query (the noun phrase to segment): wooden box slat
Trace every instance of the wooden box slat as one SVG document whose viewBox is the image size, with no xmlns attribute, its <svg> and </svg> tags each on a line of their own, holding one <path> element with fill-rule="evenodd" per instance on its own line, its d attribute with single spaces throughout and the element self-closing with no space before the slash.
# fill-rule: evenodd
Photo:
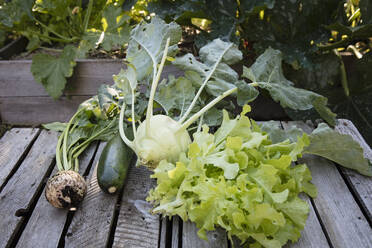
<svg viewBox="0 0 372 248">
<path fill-rule="evenodd" d="M 45 187 L 43 193 L 38 201 L 30 219 L 29 220 L 17 244 L 17 247 L 22 248 L 27 248 L 42 247 L 49 248 L 56 247 L 56 244 L 58 244 L 66 222 L 68 214 L 68 210 L 63 209 L 59 209 L 52 207 L 47 201 L 44 195 L 45 193 Z M 80 173 L 83 174 L 89 165 L 96 149 L 97 144 L 96 143 L 87 148 L 87 149 L 80 157 Z M 55 166 L 51 176 L 55 174 L 58 170 L 57 166 Z"/>
<path fill-rule="evenodd" d="M 32 211 L 30 208 L 33 202 L 37 200 L 38 194 L 44 183 L 44 179 L 51 170 L 52 163 L 55 156 L 55 145 L 57 141 L 57 132 L 42 131 L 32 147 L 28 155 L 24 160 L 16 172 L 6 185 L 0 194 L 0 228 L 1 232 L 0 247 L 4 247 L 9 244 L 23 224 L 24 218 L 23 216 L 17 217 L 16 213 Z"/>
</svg>

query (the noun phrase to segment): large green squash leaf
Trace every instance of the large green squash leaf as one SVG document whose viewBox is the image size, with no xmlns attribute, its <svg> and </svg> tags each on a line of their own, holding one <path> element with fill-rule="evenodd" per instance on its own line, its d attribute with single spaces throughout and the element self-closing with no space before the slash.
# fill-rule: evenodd
<svg viewBox="0 0 372 248">
<path fill-rule="evenodd" d="M 36 81 L 42 84 L 50 96 L 56 99 L 61 96 L 66 83 L 66 78 L 71 77 L 73 72 L 73 68 L 76 64 L 75 60 L 76 52 L 76 48 L 71 45 L 66 45 L 62 53 L 59 57 L 55 57 L 51 55 L 47 54 L 36 54 L 33 58 L 31 67 L 31 71 Z"/>
</svg>

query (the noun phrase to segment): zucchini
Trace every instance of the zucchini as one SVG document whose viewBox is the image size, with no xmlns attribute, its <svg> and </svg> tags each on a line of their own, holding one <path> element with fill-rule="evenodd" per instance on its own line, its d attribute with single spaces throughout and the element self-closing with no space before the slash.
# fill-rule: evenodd
<svg viewBox="0 0 372 248">
<path fill-rule="evenodd" d="M 100 187 L 104 192 L 112 194 L 118 192 L 124 185 L 128 170 L 130 166 L 131 161 L 134 156 L 134 152 L 121 139 L 120 135 L 115 135 L 106 145 L 102 152 L 98 163 L 97 174 L 97 180 Z"/>
</svg>

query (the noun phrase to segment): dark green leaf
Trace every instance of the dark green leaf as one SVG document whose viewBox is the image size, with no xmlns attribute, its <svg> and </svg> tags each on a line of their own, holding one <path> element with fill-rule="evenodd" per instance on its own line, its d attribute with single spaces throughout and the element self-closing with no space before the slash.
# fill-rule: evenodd
<svg viewBox="0 0 372 248">
<path fill-rule="evenodd" d="M 42 84 L 48 93 L 50 95 L 54 98 L 57 98 L 61 96 L 66 83 L 66 78 L 72 76 L 74 66 L 76 65 L 75 61 L 76 52 L 76 48 L 71 45 L 67 45 L 64 49 L 62 54 L 58 57 L 55 57 L 48 54 L 36 54 L 33 58 L 31 67 L 31 71 L 36 81 Z"/>
<path fill-rule="evenodd" d="M 256 60 L 256 62 L 249 68 L 244 67 L 243 76 L 258 84 L 259 87 L 267 90 L 275 101 L 280 102 L 281 106 L 285 108 L 290 108 L 296 110 L 308 110 L 312 108 L 316 109 L 320 116 L 332 125 L 335 125 L 335 116 L 329 108 L 327 108 L 327 99 L 319 94 L 304 89 L 292 87 L 293 83 L 286 79 L 283 74 L 282 67 L 282 57 L 280 51 L 269 48 Z"/>
<path fill-rule="evenodd" d="M 237 88 L 238 86 L 237 99 L 237 103 L 241 106 L 245 105 L 246 104 L 255 100 L 259 94 L 258 90 L 254 87 L 242 80 L 238 81 L 236 84 Z"/>
</svg>

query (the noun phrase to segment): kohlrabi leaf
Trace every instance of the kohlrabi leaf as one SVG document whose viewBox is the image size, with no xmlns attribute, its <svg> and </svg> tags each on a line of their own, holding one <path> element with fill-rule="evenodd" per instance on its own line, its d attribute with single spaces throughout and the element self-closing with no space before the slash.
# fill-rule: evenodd
<svg viewBox="0 0 372 248">
<path fill-rule="evenodd" d="M 249 78 L 252 82 L 256 82 L 260 88 L 267 90 L 275 101 L 280 102 L 281 106 L 297 110 L 308 110 L 314 108 L 322 118 L 326 120 L 330 125 L 335 125 L 335 115 L 327 106 L 327 99 L 319 94 L 303 89 L 292 87 L 293 83 L 286 79 L 283 74 L 282 65 L 282 55 L 280 51 L 269 48 L 256 60 L 256 62 L 249 68 L 244 67 L 243 77 Z"/>
<path fill-rule="evenodd" d="M 355 170 L 364 175 L 368 176 L 372 176 L 372 165 L 368 160 L 364 158 L 363 151 L 359 144 L 353 140 L 351 136 L 339 133 L 328 127 L 325 123 L 321 123 L 312 133 L 310 136 L 310 145 L 304 149 L 304 153 L 312 154 L 324 157 L 337 163 L 345 167 Z"/>
<path fill-rule="evenodd" d="M 166 40 L 170 38 L 168 53 L 168 56 L 173 56 L 178 51 L 177 43 L 180 41 L 182 33 L 181 27 L 174 23 L 167 24 L 158 17 L 153 17 L 150 23 L 145 23 L 138 25 L 132 30 L 129 45 L 127 51 L 127 60 L 133 65 L 134 65 L 137 71 L 137 79 L 140 81 L 153 73 L 153 66 L 157 66 L 160 61 L 166 44 Z M 157 65 L 152 65 L 154 60 Z"/>
<path fill-rule="evenodd" d="M 125 70 L 123 69 L 120 70 L 119 74 L 115 75 L 113 75 L 113 79 L 115 83 L 115 86 L 122 90 L 125 94 L 130 93 L 131 89 L 135 90 L 137 87 L 138 82 L 137 81 L 137 75 L 136 70 L 134 66 L 130 64 L 127 64 L 127 68 Z"/>
<path fill-rule="evenodd" d="M 172 75 L 167 80 L 163 80 L 163 82 L 159 84 L 157 94 L 155 95 L 155 99 L 163 108 L 169 116 L 171 111 L 173 116 L 182 116 L 190 105 L 195 96 L 195 89 L 193 86 L 191 81 L 184 77 L 180 77 L 176 78 Z"/>
<path fill-rule="evenodd" d="M 210 76 L 209 81 L 206 86 L 206 91 L 213 96 L 218 96 L 227 90 L 236 87 L 235 83 L 238 81 L 238 74 L 229 66 L 241 60 L 242 58 L 242 53 L 238 50 L 237 46 L 229 42 L 225 42 L 219 39 L 216 39 L 211 42 L 200 49 L 199 53 L 200 57 L 200 61 L 195 58 L 191 53 L 187 54 L 181 57 L 177 57 L 173 64 L 189 73 L 190 71 L 198 73 L 201 79 L 193 83 L 201 85 L 205 79 Z"/>
<path fill-rule="evenodd" d="M 34 55 L 32 60 L 31 71 L 36 81 L 42 84 L 49 95 L 56 99 L 61 96 L 66 83 L 66 78 L 71 77 L 73 72 L 73 69 L 76 64 L 74 60 L 76 56 L 76 48 L 71 45 L 66 45 L 62 53 L 57 57 L 47 54 L 38 54 Z"/>
<path fill-rule="evenodd" d="M 259 94 L 259 91 L 254 87 L 242 80 L 240 80 L 236 82 L 236 86 L 238 87 L 237 97 L 237 101 L 238 105 L 242 106 L 251 102 L 255 100 Z"/>
<path fill-rule="evenodd" d="M 218 131 L 214 134 L 208 132 L 208 127 L 204 125 L 202 131 L 194 133 L 194 141 L 189 146 L 187 154 L 180 154 L 179 159 L 175 164 L 163 160 L 154 171 L 152 177 L 157 179 L 157 187 L 151 190 L 147 199 L 155 205 L 153 212 L 162 214 L 166 216 L 180 216 L 184 221 L 191 220 L 199 228 L 198 236 L 203 239 L 207 239 L 206 232 L 221 227 L 225 229 L 231 241 L 234 235 L 243 243 L 247 241 L 257 247 L 281 247 L 290 240 L 295 241 L 300 237 L 300 232 L 304 227 L 309 211 L 309 205 L 298 197 L 299 192 L 305 192 L 316 197 L 316 187 L 310 183 L 311 174 L 306 165 L 292 165 L 294 154 L 300 155 L 305 142 L 305 135 L 296 142 L 290 142 L 275 144 L 245 115 L 249 110 L 249 106 L 244 106 L 242 114 L 233 120 L 224 111 L 224 122 Z"/>
</svg>

